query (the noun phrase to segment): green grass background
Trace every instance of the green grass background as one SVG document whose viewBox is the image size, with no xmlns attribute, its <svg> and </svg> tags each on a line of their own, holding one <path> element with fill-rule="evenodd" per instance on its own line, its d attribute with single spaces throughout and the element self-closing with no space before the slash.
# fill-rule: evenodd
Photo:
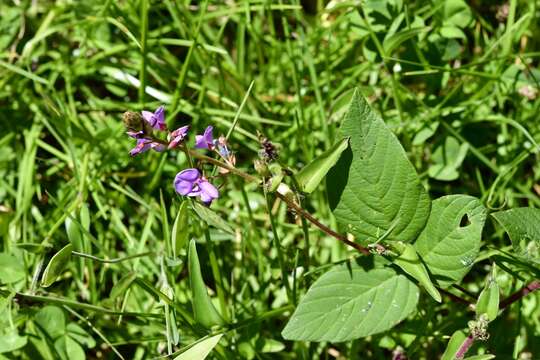
<svg viewBox="0 0 540 360">
<path fill-rule="evenodd" d="M 459 192 L 479 197 L 489 209 L 540 205 L 539 123 L 539 1 L 363 1 L 268 1 L 102 1 L 20 1 L 0 0 L 0 250 L 15 257 L 25 273 L 20 282 L 0 286 L 0 333 L 26 337 L 26 345 L 0 358 L 51 359 L 66 357 L 62 349 L 74 349 L 71 339 L 60 345 L 39 326 L 36 314 L 46 306 L 57 306 L 68 323 L 83 330 L 81 337 L 71 336 L 89 358 L 151 359 L 181 349 L 207 333 L 193 324 L 184 252 L 177 260 L 164 256 L 180 201 L 171 184 L 176 173 L 188 165 L 180 152 L 148 153 L 132 158 L 127 154 L 134 141 L 125 135 L 120 115 L 125 111 L 153 110 L 164 103 L 169 129 L 191 124 L 191 140 L 208 125 L 214 125 L 216 133 L 226 134 L 239 114 L 230 142 L 240 168 L 254 173 L 252 162 L 259 155 L 258 130 L 279 146 L 281 162 L 297 170 L 334 143 L 334 135 L 353 88 L 358 86 L 402 142 L 432 197 Z M 423 297 L 417 315 L 385 334 L 342 344 L 287 342 L 279 335 L 292 310 L 282 286 L 277 252 L 271 241 L 278 235 L 296 298 L 302 294 L 327 264 L 347 258 L 353 253 L 315 228 L 305 231 L 279 201 L 270 204 L 277 226 L 273 234 L 264 196 L 256 186 L 230 176 L 221 186 L 221 197 L 212 207 L 236 232 L 228 234 L 191 217 L 190 237 L 197 239 L 203 274 L 219 308 L 224 309 L 232 324 L 211 356 L 220 359 L 386 359 L 400 345 L 412 359 L 437 359 L 454 329 L 465 328 L 471 313 L 460 304 L 447 303 L 436 307 Z M 499 354 L 501 359 L 525 356 L 540 357 L 539 295 L 520 302 L 493 324 L 491 340 L 476 347 Z M 86 223 L 80 208 L 88 210 L 88 229 L 79 234 L 84 252 L 98 259 L 72 258 L 59 281 L 49 288 L 40 287 L 40 273 L 52 255 L 69 242 L 65 222 Z M 490 251 L 510 248 L 508 238 L 490 221 L 484 232 L 485 247 L 478 262 L 463 286 L 477 295 L 493 261 Z M 306 209 L 335 229 L 323 186 L 303 200 Z M 521 268 L 501 272 L 501 287 L 507 295 L 531 274 Z M 131 287 L 113 299 L 110 292 L 131 271 L 137 278 Z M 160 290 L 174 295 L 171 303 L 159 299 Z M 175 346 L 173 337 L 172 321 L 177 326 L 180 343 Z M 110 311 L 135 313 L 120 316 Z M 109 264 L 103 259 L 123 259 Z"/>
</svg>

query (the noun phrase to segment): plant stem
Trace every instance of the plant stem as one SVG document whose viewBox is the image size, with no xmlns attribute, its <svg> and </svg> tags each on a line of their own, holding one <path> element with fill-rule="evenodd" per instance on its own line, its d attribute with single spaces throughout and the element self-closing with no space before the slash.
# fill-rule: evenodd
<svg viewBox="0 0 540 360">
<path fill-rule="evenodd" d="M 540 280 L 535 280 L 530 283 L 508 297 L 501 302 L 499 306 L 499 311 L 507 307 L 513 303 L 519 300 L 523 297 L 539 289 L 540 289 Z M 463 359 L 467 352 L 471 347 L 476 339 L 470 334 L 463 342 L 457 352 L 455 358 L 459 360 Z"/>
<path fill-rule="evenodd" d="M 470 348 L 473 344 L 475 339 L 472 335 L 469 335 L 463 342 L 460 347 L 456 353 L 455 358 L 459 360 L 463 359 L 465 355 Z"/>
<path fill-rule="evenodd" d="M 135 312 L 127 312 L 117 311 L 95 305 L 79 302 L 65 298 L 48 296 L 33 295 L 17 292 L 14 296 L 15 300 L 22 304 L 42 303 L 46 303 L 60 305 L 66 305 L 75 308 L 83 309 L 89 311 L 108 315 L 127 316 L 163 319 L 163 314 Z M 0 291 L 0 294 L 4 295 L 4 291 Z"/>
<path fill-rule="evenodd" d="M 289 208 L 303 217 L 317 227 L 322 231 L 349 246 L 354 248 L 358 251 L 365 255 L 369 255 L 370 253 L 369 249 L 361 245 L 347 239 L 346 235 L 339 234 L 320 222 L 309 213 L 298 205 L 291 199 L 289 199 L 281 194 L 276 193 L 276 196 L 286 203 Z M 206 162 L 225 169 L 249 182 L 255 182 L 261 185 L 262 181 L 259 177 L 247 173 L 229 164 L 202 154 L 193 149 L 189 149 L 184 145 L 180 145 L 179 149 L 186 152 L 193 157 L 201 161 Z M 152 141 L 167 145 L 169 144 L 166 141 L 152 137 Z"/>
<path fill-rule="evenodd" d="M 267 210 L 270 220 L 272 230 L 273 234 L 273 242 L 278 254 L 278 260 L 280 267 L 282 275 L 282 281 L 284 286 L 286 290 L 288 301 L 289 299 L 289 304 L 294 304 L 294 300 L 292 296 L 290 285 L 288 279 L 287 273 L 285 267 L 284 259 L 282 251 L 281 244 L 277 230 L 277 228 L 274 217 L 272 213 L 272 208 L 270 199 L 266 190 L 264 193 L 266 201 L 267 206 Z"/>
<path fill-rule="evenodd" d="M 279 198 L 286 203 L 288 207 L 305 218 L 314 225 L 327 234 L 354 248 L 360 252 L 365 255 L 369 255 L 370 253 L 369 249 L 347 239 L 346 235 L 339 234 L 320 222 L 316 219 L 314 217 L 292 201 L 288 199 L 280 193 L 275 193 Z"/>
<path fill-rule="evenodd" d="M 146 252 L 132 255 L 120 258 L 106 259 L 99 258 L 92 255 L 87 254 L 74 251 L 72 251 L 72 255 L 78 257 L 90 259 L 98 262 L 105 263 L 113 264 L 132 259 L 146 256 L 154 254 L 154 252 Z"/>
<path fill-rule="evenodd" d="M 500 303 L 499 309 L 503 309 L 507 307 L 516 301 L 517 301 L 523 297 L 539 289 L 540 289 L 540 280 L 535 280 L 525 286 L 521 289 L 509 296 Z"/>
</svg>

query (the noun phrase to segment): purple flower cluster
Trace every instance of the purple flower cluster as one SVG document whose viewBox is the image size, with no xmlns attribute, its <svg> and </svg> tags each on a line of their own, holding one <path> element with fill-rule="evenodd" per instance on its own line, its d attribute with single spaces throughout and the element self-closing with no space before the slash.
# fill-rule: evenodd
<svg viewBox="0 0 540 360">
<path fill-rule="evenodd" d="M 130 155 L 134 156 L 152 149 L 159 152 L 177 147 L 183 143 L 188 134 L 189 126 L 183 126 L 171 132 L 168 131 L 165 121 L 164 107 L 160 106 L 155 112 L 143 111 L 139 114 L 127 111 L 124 115 L 124 122 L 128 130 L 126 133 L 137 141 L 136 146 L 130 151 Z M 199 197 L 201 201 L 209 206 L 213 200 L 219 198 L 219 190 L 207 180 L 198 168 L 189 168 L 181 171 L 176 176 L 173 184 L 177 193 L 184 196 L 195 197 Z M 228 150 L 226 138 L 222 136 L 217 139 L 213 139 L 213 126 L 208 126 L 205 130 L 203 135 L 196 135 L 196 148 L 214 151 L 229 164 L 234 166 L 235 162 L 235 156 Z M 154 130 L 161 132 L 168 132 L 167 137 L 167 141 L 160 139 L 154 136 Z"/>
</svg>

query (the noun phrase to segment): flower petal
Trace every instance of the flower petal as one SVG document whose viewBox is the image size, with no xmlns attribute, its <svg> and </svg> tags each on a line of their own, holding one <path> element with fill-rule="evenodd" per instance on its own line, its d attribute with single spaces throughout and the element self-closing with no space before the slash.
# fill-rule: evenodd
<svg viewBox="0 0 540 360">
<path fill-rule="evenodd" d="M 153 115 L 155 120 L 155 124 L 152 125 L 154 129 L 160 130 L 162 131 L 166 130 L 166 126 L 164 114 L 164 108 L 165 107 L 161 106 L 157 108 Z"/>
<path fill-rule="evenodd" d="M 205 179 L 201 179 L 199 185 L 201 189 L 201 200 L 203 196 L 203 194 L 208 197 L 212 199 L 215 199 L 219 197 L 219 192 L 217 188 Z"/>
<path fill-rule="evenodd" d="M 183 141 L 187 135 L 189 129 L 189 125 L 186 125 L 175 130 L 169 134 L 169 138 L 172 138 L 168 146 L 168 148 L 172 148 L 176 147 L 179 143 Z"/>
<path fill-rule="evenodd" d="M 144 120 L 145 120 L 153 127 L 156 121 L 154 118 L 154 113 L 147 111 L 143 111 L 145 110 L 141 111 L 142 116 Z"/>
<path fill-rule="evenodd" d="M 133 156 L 145 152 L 150 149 L 151 145 L 151 141 L 147 139 L 137 139 L 137 145 L 130 151 L 130 155 Z"/>
<path fill-rule="evenodd" d="M 185 169 L 177 174 L 176 177 L 185 181 L 195 182 L 196 180 L 200 178 L 200 173 L 198 169 L 194 168 L 187 168 L 189 169 Z"/>
<path fill-rule="evenodd" d="M 150 145 L 152 149 L 158 152 L 162 152 L 167 148 L 164 145 L 156 142 L 152 142 Z"/>
<path fill-rule="evenodd" d="M 205 129 L 204 136 L 204 137 L 206 141 L 209 145 L 213 144 L 213 126 L 209 126 Z"/>
<path fill-rule="evenodd" d="M 208 149 L 208 144 L 205 139 L 203 135 L 196 135 L 196 142 L 195 147 L 197 148 Z"/>
<path fill-rule="evenodd" d="M 176 178 L 175 177 L 174 185 L 176 192 L 182 195 L 187 195 L 192 191 L 193 187 L 193 183 Z"/>
<path fill-rule="evenodd" d="M 196 138 L 196 143 L 195 147 L 198 148 L 202 148 L 211 150 L 213 147 L 213 126 L 208 126 L 205 130 L 203 135 L 197 135 Z"/>
</svg>

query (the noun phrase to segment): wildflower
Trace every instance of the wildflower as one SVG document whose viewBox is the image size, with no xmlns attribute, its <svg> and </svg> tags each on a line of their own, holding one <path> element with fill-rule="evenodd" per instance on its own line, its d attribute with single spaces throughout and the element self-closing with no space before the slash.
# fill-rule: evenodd
<svg viewBox="0 0 540 360">
<path fill-rule="evenodd" d="M 156 151 L 161 152 L 165 150 L 165 146 L 164 145 L 147 138 L 137 138 L 137 144 L 130 152 L 130 156 L 134 156 L 140 153 L 146 152 L 147 150 L 152 149 Z"/>
<path fill-rule="evenodd" d="M 196 143 L 195 147 L 198 148 L 213 150 L 215 147 L 213 136 L 213 128 L 212 126 L 208 126 L 205 130 L 203 135 L 196 135 Z"/>
<path fill-rule="evenodd" d="M 168 135 L 168 140 L 170 141 L 168 147 L 169 149 L 175 147 L 184 140 L 187 135 L 189 128 L 188 124 L 175 130 Z"/>
<path fill-rule="evenodd" d="M 198 169 L 192 168 L 188 168 L 178 173 L 175 178 L 174 185 L 176 192 L 184 196 L 196 197 L 196 196 L 200 197 L 201 201 L 209 206 L 211 202 L 219 197 L 219 193 L 216 187 L 210 183 L 207 179 L 202 176 Z"/>
<path fill-rule="evenodd" d="M 167 129 L 164 117 L 164 108 L 165 107 L 161 106 L 153 113 L 148 111 L 142 111 L 142 117 L 149 123 L 152 128 L 161 131 L 166 131 Z"/>
</svg>

